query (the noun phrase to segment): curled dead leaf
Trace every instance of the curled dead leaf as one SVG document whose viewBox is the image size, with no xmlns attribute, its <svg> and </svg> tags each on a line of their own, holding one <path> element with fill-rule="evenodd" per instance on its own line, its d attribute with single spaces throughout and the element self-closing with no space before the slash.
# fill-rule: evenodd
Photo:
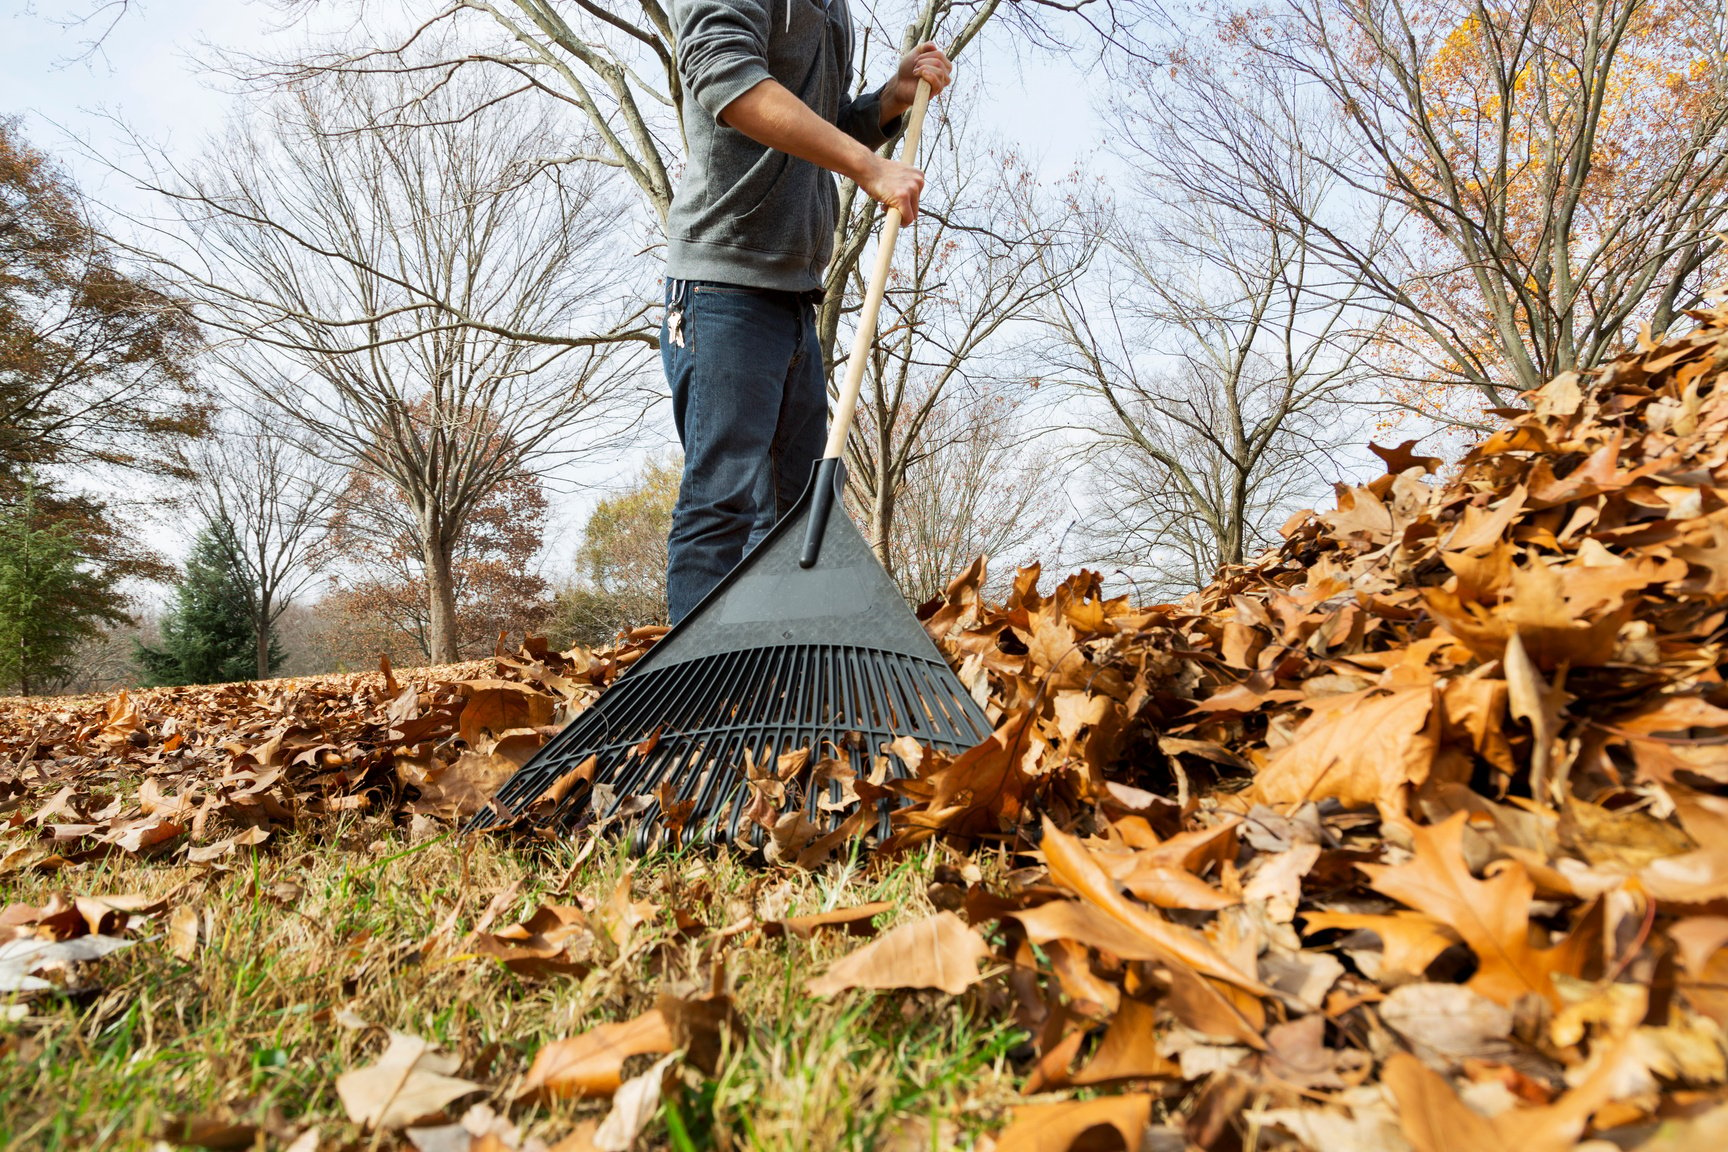
<svg viewBox="0 0 1728 1152">
<path fill-rule="evenodd" d="M 671 1052 L 676 1045 L 663 1015 L 657 1008 L 626 1022 L 602 1024 L 576 1037 L 555 1041 L 538 1050 L 516 1099 L 609 1097 L 622 1085 L 622 1065 L 630 1056 Z"/>
<path fill-rule="evenodd" d="M 935 988 L 956 995 L 979 980 L 978 964 L 990 956 L 990 949 L 983 937 L 952 912 L 940 912 L 935 916 L 899 926 L 835 962 L 823 975 L 807 981 L 806 987 L 812 996 L 825 997 L 853 989 Z"/>
</svg>

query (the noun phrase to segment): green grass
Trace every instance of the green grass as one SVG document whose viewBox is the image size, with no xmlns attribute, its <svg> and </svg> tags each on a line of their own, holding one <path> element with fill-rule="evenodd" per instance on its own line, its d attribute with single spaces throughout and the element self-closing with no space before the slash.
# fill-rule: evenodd
<svg viewBox="0 0 1728 1152">
<path fill-rule="evenodd" d="M 722 957 L 743 1030 L 729 1039 L 713 1077 L 686 1067 L 640 1146 L 682 1149 L 963 1148 L 1000 1121 L 1017 1079 L 1007 1054 L 1023 1037 L 980 1004 L 936 994 L 847 994 L 822 1002 L 804 995 L 804 981 L 860 942 L 840 935 L 767 940 L 751 929 L 721 940 L 715 931 L 754 913 L 785 916 L 881 899 L 897 903 L 889 925 L 931 912 L 923 893 L 934 858 L 836 863 L 815 874 L 752 868 L 729 856 L 691 853 L 657 858 L 638 866 L 631 891 L 656 910 L 626 955 L 603 951 L 583 977 L 537 982 L 448 946 L 422 957 L 418 948 L 449 921 L 448 945 L 457 945 L 497 894 L 520 886 L 496 926 L 514 923 L 544 900 L 604 905 L 629 863 L 609 848 L 578 864 L 573 844 L 527 845 L 437 837 L 415 845 L 383 823 L 347 822 L 274 839 L 219 871 L 117 856 L 57 873 L 12 872 L 2 877 L 6 902 L 43 903 L 55 890 L 82 896 L 144 891 L 209 913 L 214 932 L 188 964 L 169 948 L 166 914 L 135 922 L 126 934 L 138 943 L 94 966 L 88 989 L 29 1001 L 24 1018 L 0 1017 L 0 1148 L 38 1151 L 153 1148 L 174 1116 L 215 1117 L 262 1126 L 272 1148 L 313 1124 L 328 1147 L 407 1147 L 396 1136 L 375 1141 L 348 1122 L 335 1092 L 336 1076 L 377 1059 L 390 1028 L 427 1038 L 463 1056 L 462 1075 L 488 1086 L 488 1103 L 549 1144 L 608 1109 L 604 1100 L 521 1107 L 510 1103 L 533 1054 L 546 1042 L 650 1009 L 658 992 L 705 990 L 713 957 Z M 680 935 L 673 910 L 681 907 L 708 927 Z"/>
</svg>

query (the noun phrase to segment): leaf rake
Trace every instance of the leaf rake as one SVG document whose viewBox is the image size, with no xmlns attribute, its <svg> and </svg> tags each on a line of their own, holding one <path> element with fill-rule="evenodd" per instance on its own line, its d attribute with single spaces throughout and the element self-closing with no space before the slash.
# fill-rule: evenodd
<svg viewBox="0 0 1728 1152">
<path fill-rule="evenodd" d="M 860 779 L 880 765 L 890 778 L 908 775 L 906 762 L 886 747 L 900 738 L 958 753 L 990 735 L 989 720 L 935 648 L 840 503 L 845 474 L 841 463 L 900 228 L 900 213 L 889 209 L 827 445 L 800 500 L 699 606 L 512 776 L 469 828 L 525 819 L 569 829 L 635 824 L 634 847 L 643 851 L 669 839 L 688 839 L 761 845 L 765 829 L 747 817 L 753 795 L 745 766 L 774 765 L 778 756 L 809 748 L 811 763 L 841 758 Z M 837 826 L 846 786 L 807 771 L 802 799 L 805 817 L 828 831 Z M 922 82 L 908 120 L 907 154 L 915 157 L 930 91 Z M 875 792 L 862 806 L 874 807 L 878 834 L 888 833 L 889 799 Z"/>
</svg>

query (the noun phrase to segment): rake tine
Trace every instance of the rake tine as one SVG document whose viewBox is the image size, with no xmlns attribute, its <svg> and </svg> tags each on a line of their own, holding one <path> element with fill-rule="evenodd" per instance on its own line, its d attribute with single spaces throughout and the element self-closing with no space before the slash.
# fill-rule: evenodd
<svg viewBox="0 0 1728 1152">
<path fill-rule="evenodd" d="M 961 739 L 963 735 L 949 706 L 952 701 L 952 695 L 942 691 L 943 686 L 932 673 L 930 668 L 924 667 L 917 670 L 917 674 L 923 679 L 925 687 L 922 698 L 931 703 L 933 727 L 939 725 L 940 734 L 950 739 Z"/>
<path fill-rule="evenodd" d="M 725 777 L 734 775 L 735 762 L 746 750 L 747 730 L 741 727 L 735 729 L 724 737 L 717 755 L 708 758 L 708 772 L 699 780 L 692 780 L 692 786 L 700 783 L 701 789 L 695 798 L 696 805 L 691 818 L 707 811 L 727 782 Z M 776 667 L 781 660 L 769 660 L 767 671 Z M 783 659 L 785 654 L 783 650 L 773 654 Z M 757 681 L 758 690 L 761 684 Z"/>
</svg>

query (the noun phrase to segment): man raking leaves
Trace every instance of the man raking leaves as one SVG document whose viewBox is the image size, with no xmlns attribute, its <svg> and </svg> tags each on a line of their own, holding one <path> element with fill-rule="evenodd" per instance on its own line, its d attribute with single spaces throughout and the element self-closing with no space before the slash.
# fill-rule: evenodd
<svg viewBox="0 0 1728 1152">
<path fill-rule="evenodd" d="M 922 175 L 872 152 L 906 109 L 906 155 L 914 159 L 930 94 L 949 77 L 946 57 L 929 43 L 907 55 L 890 85 L 870 97 L 846 99 L 850 35 L 845 1 L 688 0 L 677 4 L 691 169 L 672 209 L 664 357 L 687 459 L 670 538 L 671 631 L 501 787 L 479 824 L 524 817 L 576 828 L 635 820 L 637 847 L 700 839 L 793 851 L 819 831 L 836 838 L 889 827 L 885 774 L 904 775 L 918 758 L 908 746 L 970 749 L 991 732 L 986 716 L 936 650 L 889 576 L 837 502 L 844 480 L 841 459 L 902 221 L 915 213 Z M 846 172 L 888 207 L 845 375 L 825 444 L 826 386 L 814 312 L 838 207 L 833 179 L 823 168 Z M 796 797 L 789 813 L 768 798 Z"/>
<path fill-rule="evenodd" d="M 833 245 L 838 199 L 833 172 L 849 177 L 877 201 L 914 218 L 924 180 L 920 170 L 875 152 L 897 130 L 922 78 L 938 93 L 950 82 L 950 61 L 932 42 L 904 56 L 894 77 L 876 93 L 851 97 L 853 34 L 846 0 L 673 0 L 688 164 L 670 210 L 662 357 L 686 460 L 670 532 L 667 581 L 669 618 L 676 625 L 700 602 L 796 501 L 822 451 L 827 417 L 826 370 L 814 319 Z"/>
</svg>

